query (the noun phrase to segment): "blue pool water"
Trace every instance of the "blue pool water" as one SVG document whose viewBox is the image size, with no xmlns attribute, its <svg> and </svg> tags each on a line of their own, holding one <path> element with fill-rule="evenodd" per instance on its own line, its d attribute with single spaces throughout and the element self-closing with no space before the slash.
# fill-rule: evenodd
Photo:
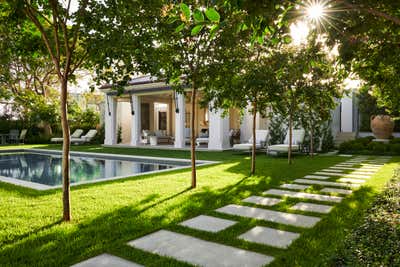
<svg viewBox="0 0 400 267">
<path fill-rule="evenodd" d="M 161 161 L 141 160 L 133 159 L 126 160 L 89 156 L 71 156 L 70 167 L 71 184 L 78 183 L 96 181 L 116 177 L 126 177 L 135 175 L 139 173 L 143 173 L 155 171 L 159 171 L 189 165 L 187 162 L 167 163 Z M 54 153 L 18 152 L 20 153 L 0 153 L 0 176 L 36 183 L 48 186 L 58 186 L 62 184 L 61 165 L 61 155 Z"/>
</svg>

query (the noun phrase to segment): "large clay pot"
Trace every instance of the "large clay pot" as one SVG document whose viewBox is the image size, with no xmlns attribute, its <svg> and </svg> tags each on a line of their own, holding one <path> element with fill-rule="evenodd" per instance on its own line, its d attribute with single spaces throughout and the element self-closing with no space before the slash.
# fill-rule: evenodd
<svg viewBox="0 0 400 267">
<path fill-rule="evenodd" d="M 394 128 L 394 122 L 390 116 L 388 115 L 373 115 L 372 117 L 371 115 L 370 126 L 372 131 L 374 135 L 377 139 L 389 139 L 391 136 L 393 132 Z"/>
</svg>

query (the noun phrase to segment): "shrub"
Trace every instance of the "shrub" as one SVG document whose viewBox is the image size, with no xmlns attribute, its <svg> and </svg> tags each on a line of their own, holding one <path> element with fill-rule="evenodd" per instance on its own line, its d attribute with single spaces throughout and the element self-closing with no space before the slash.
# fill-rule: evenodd
<svg viewBox="0 0 400 267">
<path fill-rule="evenodd" d="M 398 138 L 393 139 L 388 143 L 374 142 L 372 137 L 366 137 L 362 138 L 358 138 L 358 139 L 342 143 L 339 147 L 340 153 L 351 153 L 355 154 L 360 153 L 364 154 L 385 155 L 400 155 L 400 144 Z"/>
<path fill-rule="evenodd" d="M 371 207 L 366 213 L 367 215 L 362 224 L 349 235 L 345 241 L 343 249 L 337 253 L 333 265 L 338 266 L 400 266 L 400 222 L 399 218 L 400 210 L 400 169 L 398 169 L 393 178 L 386 187 L 383 193 L 378 196 Z"/>
</svg>

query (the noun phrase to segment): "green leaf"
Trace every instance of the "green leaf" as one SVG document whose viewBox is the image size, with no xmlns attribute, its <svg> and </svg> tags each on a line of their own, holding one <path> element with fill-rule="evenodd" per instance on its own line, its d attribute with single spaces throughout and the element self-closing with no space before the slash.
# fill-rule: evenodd
<svg viewBox="0 0 400 267">
<path fill-rule="evenodd" d="M 176 33 L 180 32 L 184 29 L 185 25 L 184 23 L 183 23 L 179 25 L 175 30 Z"/>
<path fill-rule="evenodd" d="M 195 22 L 199 23 L 200 22 L 204 22 L 204 16 L 202 12 L 200 10 L 196 9 L 194 12 L 194 18 Z"/>
<path fill-rule="evenodd" d="M 203 29 L 204 25 L 197 25 L 192 29 L 191 34 L 193 36 L 197 35 L 202 29 Z"/>
<path fill-rule="evenodd" d="M 208 8 L 205 12 L 206 15 L 209 20 L 213 22 L 219 22 L 220 20 L 220 16 L 218 12 L 213 8 Z"/>
<path fill-rule="evenodd" d="M 172 16 L 168 18 L 166 22 L 168 23 L 166 24 L 172 24 L 178 20 L 179 18 L 176 16 Z"/>
<path fill-rule="evenodd" d="M 210 30 L 210 39 L 214 38 L 214 37 L 219 29 L 219 25 L 215 24 L 217 25 L 213 25 Z"/>
<path fill-rule="evenodd" d="M 285 44 L 287 44 L 291 43 L 292 39 L 290 36 L 285 36 L 283 40 Z"/>
<path fill-rule="evenodd" d="M 186 20 L 190 20 L 190 9 L 185 3 L 181 3 L 180 6 L 180 8 Z"/>
</svg>

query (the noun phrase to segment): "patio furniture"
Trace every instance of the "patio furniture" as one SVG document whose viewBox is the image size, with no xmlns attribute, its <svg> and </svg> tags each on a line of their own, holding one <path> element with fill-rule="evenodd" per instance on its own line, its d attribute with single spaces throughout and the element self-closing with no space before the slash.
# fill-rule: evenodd
<svg viewBox="0 0 400 267">
<path fill-rule="evenodd" d="M 233 146 L 236 144 L 240 144 L 240 129 L 231 129 L 229 133 L 229 137 L 230 145 Z"/>
<path fill-rule="evenodd" d="M 156 146 L 158 143 L 158 137 L 156 136 L 149 136 L 149 140 L 150 146 Z"/>
<path fill-rule="evenodd" d="M 11 143 L 17 143 L 19 139 L 19 130 L 15 129 L 11 129 L 13 130 L 10 130 L 8 137 L 8 141 Z"/>
<path fill-rule="evenodd" d="M 0 144 L 3 145 L 7 144 L 7 141 L 9 134 L 0 134 Z"/>
<path fill-rule="evenodd" d="M 83 133 L 83 130 L 81 129 L 76 129 L 72 135 L 71 134 L 71 139 L 80 138 Z M 51 138 L 50 141 L 55 143 L 62 142 L 63 142 L 63 138 L 61 137 L 54 137 L 56 138 Z"/>
<path fill-rule="evenodd" d="M 170 144 L 171 140 L 171 137 L 167 135 L 165 130 L 157 130 L 155 131 L 155 135 L 157 138 L 157 144 Z"/>
<path fill-rule="evenodd" d="M 264 149 L 268 141 L 269 135 L 269 131 L 267 130 L 256 130 L 256 150 Z M 253 138 L 251 137 L 248 141 L 247 143 L 235 144 L 232 149 L 234 150 L 232 151 L 244 152 L 251 151 L 253 144 Z"/>
<path fill-rule="evenodd" d="M 20 143 L 24 144 L 27 132 L 27 129 L 22 129 L 18 139 L 17 141 L 18 145 Z"/>
<path fill-rule="evenodd" d="M 291 151 L 293 152 L 297 152 L 301 150 L 301 145 L 303 142 L 305 136 L 305 132 L 304 129 L 297 129 L 293 130 L 292 139 L 292 147 Z M 289 149 L 289 131 L 288 131 L 285 138 L 284 144 L 280 144 L 272 145 L 267 147 L 267 154 L 273 154 L 288 153 Z"/>
<path fill-rule="evenodd" d="M 89 142 L 93 140 L 93 139 L 97 134 L 97 130 L 93 129 L 92 129 L 88 131 L 86 135 L 82 136 L 79 138 L 71 138 L 71 143 L 77 144 L 81 144 Z"/>
<path fill-rule="evenodd" d="M 207 128 L 203 128 L 205 129 L 201 129 L 200 133 L 198 138 L 196 138 L 196 145 L 199 146 L 204 145 L 208 145 L 209 141 L 209 133 Z"/>
</svg>

